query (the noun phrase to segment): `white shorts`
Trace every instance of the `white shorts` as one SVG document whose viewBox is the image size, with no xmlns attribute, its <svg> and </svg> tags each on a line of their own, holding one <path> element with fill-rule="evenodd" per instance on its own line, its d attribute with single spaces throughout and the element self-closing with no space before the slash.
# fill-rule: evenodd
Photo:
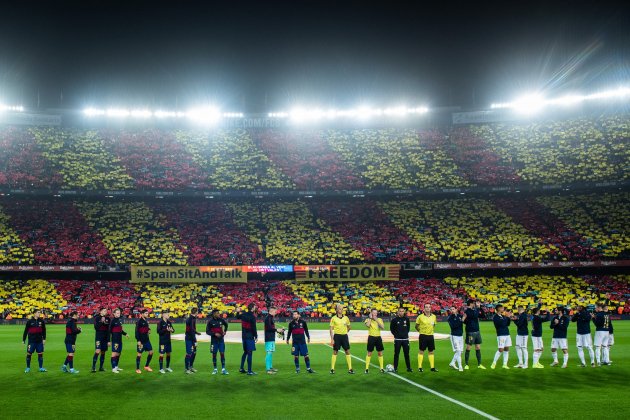
<svg viewBox="0 0 630 420">
<path fill-rule="evenodd" d="M 592 339 L 590 334 L 577 334 L 576 339 L 577 348 L 578 347 L 592 347 Z"/>
<path fill-rule="evenodd" d="M 562 349 L 564 350 L 568 349 L 568 343 L 566 338 L 552 338 L 551 347 L 553 349 Z"/>
<path fill-rule="evenodd" d="M 594 343 L 596 347 L 604 346 L 608 346 L 609 344 L 609 339 L 610 335 L 608 331 L 596 331 L 595 334 Z"/>
<path fill-rule="evenodd" d="M 543 341 L 542 337 L 534 337 L 533 335 L 532 340 L 534 350 L 539 350 L 543 349 Z"/>
<path fill-rule="evenodd" d="M 528 340 L 529 336 L 527 335 L 523 336 L 521 335 L 517 335 L 516 338 L 516 346 L 519 347 L 527 347 L 528 345 Z"/>
<path fill-rule="evenodd" d="M 609 346 L 615 345 L 614 344 L 614 336 L 613 334 L 609 334 L 608 345 Z"/>
<path fill-rule="evenodd" d="M 497 338 L 498 348 L 500 348 L 511 347 L 512 345 L 511 337 L 509 336 L 498 336 Z"/>
<path fill-rule="evenodd" d="M 463 351 L 464 344 L 463 340 L 463 336 L 453 336 L 451 335 L 450 339 L 453 351 L 455 352 L 458 351 Z"/>
</svg>

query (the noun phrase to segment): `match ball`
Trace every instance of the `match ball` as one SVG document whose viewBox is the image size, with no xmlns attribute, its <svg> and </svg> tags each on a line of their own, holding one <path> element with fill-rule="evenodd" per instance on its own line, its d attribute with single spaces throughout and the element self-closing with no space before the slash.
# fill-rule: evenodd
<svg viewBox="0 0 630 420">
<path fill-rule="evenodd" d="M 389 372 L 394 372 L 394 366 L 390 364 L 389 364 L 387 365 L 386 366 L 386 371 Z"/>
</svg>

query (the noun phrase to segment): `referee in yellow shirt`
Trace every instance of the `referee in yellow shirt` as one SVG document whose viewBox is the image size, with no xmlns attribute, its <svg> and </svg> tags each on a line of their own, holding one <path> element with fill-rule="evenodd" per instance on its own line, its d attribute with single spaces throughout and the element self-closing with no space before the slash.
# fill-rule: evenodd
<svg viewBox="0 0 630 420">
<path fill-rule="evenodd" d="M 382 319 L 378 317 L 378 311 L 375 309 L 371 309 L 369 317 L 365 320 L 365 324 L 368 328 L 367 352 L 365 373 L 368 374 L 372 353 L 376 347 L 381 374 L 385 373 L 384 366 L 383 352 L 384 348 L 381 333 L 384 328 L 384 324 Z"/>
<path fill-rule="evenodd" d="M 349 350 L 350 348 L 348 333 L 351 329 L 349 318 L 343 314 L 344 305 L 338 304 L 336 306 L 336 314 L 331 318 L 330 325 L 331 346 L 333 346 L 333 353 L 331 363 L 331 368 L 330 373 L 334 375 L 337 355 L 340 348 L 343 348 L 345 352 L 348 369 L 348 374 L 354 374 L 352 367 L 351 355 Z"/>
<path fill-rule="evenodd" d="M 419 372 L 423 372 L 422 365 L 425 351 L 428 350 L 428 357 L 431 369 L 431 371 L 435 372 L 439 371 L 434 367 L 434 352 L 435 348 L 434 331 L 434 327 L 436 323 L 436 316 L 431 313 L 431 304 L 427 303 L 424 306 L 424 311 L 418 317 L 416 321 L 415 329 L 420 333 L 419 338 L 418 367 Z"/>
</svg>

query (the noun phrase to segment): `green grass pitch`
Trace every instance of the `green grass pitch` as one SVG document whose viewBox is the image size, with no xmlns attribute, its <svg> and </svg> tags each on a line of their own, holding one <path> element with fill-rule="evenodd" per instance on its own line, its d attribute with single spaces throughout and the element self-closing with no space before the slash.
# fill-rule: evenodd
<svg viewBox="0 0 630 420">
<path fill-rule="evenodd" d="M 63 326 L 49 326 L 44 363 L 48 373 L 37 373 L 37 359 L 33 358 L 31 373 L 25 375 L 25 347 L 21 342 L 22 326 L 0 326 L 0 378 L 3 388 L 0 404 L 0 418 L 110 418 L 114 419 L 231 418 L 285 419 L 300 418 L 382 419 L 401 418 L 473 418 L 479 415 L 388 374 L 381 374 L 374 368 L 365 376 L 364 361 L 353 360 L 354 375 L 347 375 L 344 356 L 337 357 L 337 374 L 329 375 L 331 348 L 321 344 L 311 344 L 309 348 L 315 375 L 306 374 L 302 363 L 302 373 L 296 374 L 287 345 L 278 345 L 273 364 L 280 372 L 274 376 L 264 374 L 264 343 L 259 343 L 254 358 L 254 369 L 259 375 L 251 377 L 238 373 L 241 351 L 240 344 L 227 345 L 226 356 L 229 376 L 211 375 L 211 361 L 208 343 L 200 343 L 195 367 L 200 371 L 194 375 L 184 375 L 184 343 L 174 341 L 173 373 L 162 375 L 158 373 L 157 351 L 152 362 L 154 373 L 135 374 L 135 347 L 133 338 L 125 341 L 120 367 L 125 369 L 118 375 L 111 374 L 108 353 L 105 365 L 107 372 L 90 373 L 94 335 L 92 325 L 85 325 L 77 343 L 74 367 L 82 371 L 77 375 L 64 374 L 59 370 L 65 355 Z M 496 337 L 491 323 L 482 323 L 483 344 L 481 357 L 488 370 L 477 370 L 473 351 L 471 355 L 471 370 L 459 373 L 448 368 L 452 353 L 449 341 L 438 341 L 436 352 L 437 373 L 428 372 L 426 356 L 424 374 L 417 373 L 416 342 L 412 342 L 411 362 L 415 372 L 400 375 L 497 418 L 506 419 L 561 417 L 627 418 L 630 372 L 630 322 L 615 322 L 616 343 L 611 352 L 612 366 L 579 369 L 574 324 L 569 329 L 569 369 L 550 368 L 550 329 L 545 330 L 544 370 L 489 370 L 496 345 Z M 366 354 L 365 344 L 352 344 L 352 353 L 363 360 Z M 393 344 L 385 344 L 385 364 L 393 363 Z M 442 322 L 435 331 L 448 333 L 448 327 Z M 310 329 L 327 328 L 326 324 L 310 323 Z M 517 363 L 515 351 L 511 348 L 510 366 Z M 157 337 L 152 326 L 152 344 L 157 348 Z M 378 363 L 374 353 L 371 363 Z M 239 325 L 230 324 L 233 330 Z"/>
</svg>

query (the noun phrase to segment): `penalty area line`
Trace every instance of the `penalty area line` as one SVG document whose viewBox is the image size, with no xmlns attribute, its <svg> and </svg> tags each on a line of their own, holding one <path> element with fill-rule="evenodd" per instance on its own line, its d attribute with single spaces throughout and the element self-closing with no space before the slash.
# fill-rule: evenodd
<svg viewBox="0 0 630 420">
<path fill-rule="evenodd" d="M 391 372 L 385 372 L 388 374 L 398 379 L 432 394 L 436 396 L 459 406 L 475 413 L 485 418 L 495 420 L 499 420 L 498 418 L 493 416 L 467 404 L 448 396 L 422 385 L 410 380 L 395 373 Z M 351 355 L 351 357 L 361 362 L 365 362 L 366 361 L 354 355 Z M 370 365 L 376 368 L 381 368 L 372 363 Z M 332 348 L 329 344 L 326 344 L 327 347 Z"/>
</svg>

